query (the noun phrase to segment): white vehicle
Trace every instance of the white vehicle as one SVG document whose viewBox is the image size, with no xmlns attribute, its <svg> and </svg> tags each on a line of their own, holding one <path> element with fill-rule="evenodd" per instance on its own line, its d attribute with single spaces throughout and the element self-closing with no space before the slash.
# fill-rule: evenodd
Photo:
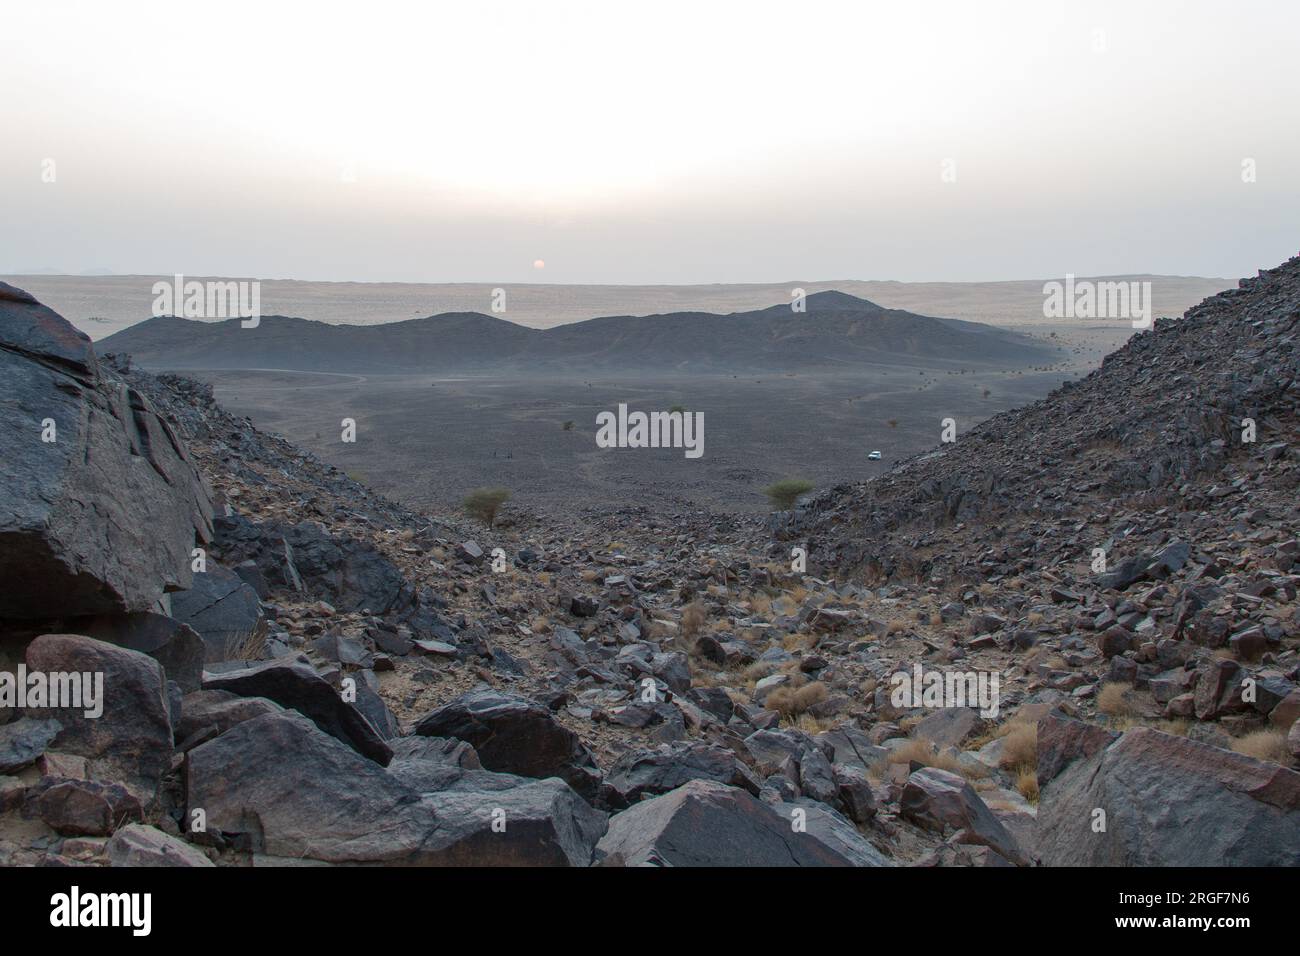
<svg viewBox="0 0 1300 956">
<path fill-rule="evenodd" d="M 873 450 L 868 454 L 868 459 L 873 461 L 882 459 L 882 453 L 878 450 Z"/>
</svg>

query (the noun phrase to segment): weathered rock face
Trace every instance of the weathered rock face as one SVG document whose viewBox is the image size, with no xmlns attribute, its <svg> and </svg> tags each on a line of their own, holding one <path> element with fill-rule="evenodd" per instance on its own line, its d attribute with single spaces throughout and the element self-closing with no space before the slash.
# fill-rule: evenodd
<svg viewBox="0 0 1300 956">
<path fill-rule="evenodd" d="M 232 660 L 241 648 L 265 634 L 265 624 L 257 592 L 238 575 L 220 565 L 209 564 L 205 572 L 193 575 L 192 587 L 174 595 L 171 600 L 172 617 L 196 631 L 205 645 L 205 662 L 210 663 Z"/>
<path fill-rule="evenodd" d="M 742 790 L 711 781 L 695 780 L 665 795 L 646 800 L 610 818 L 609 829 L 597 846 L 597 854 L 610 863 L 620 862 L 629 866 L 848 866 L 854 863 L 807 832 L 796 832 L 791 820 Z"/>
<path fill-rule="evenodd" d="M 0 618 L 31 619 L 153 609 L 164 593 L 189 586 L 192 548 L 210 539 L 212 514 L 208 491 L 179 440 L 143 395 L 98 366 L 89 339 L 23 291 L 0 282 L 0 402 L 7 426 L 0 435 L 0 578 L 6 583 L 0 594 Z"/>
<path fill-rule="evenodd" d="M 146 807 L 157 799 L 162 776 L 169 769 L 172 756 L 172 730 L 166 692 L 166 681 L 159 663 L 143 654 L 78 635 L 61 634 L 40 636 L 27 647 L 26 664 L 29 671 L 50 674 L 102 675 L 101 715 L 87 717 L 84 705 L 30 711 L 34 714 L 59 721 L 63 728 L 47 749 L 85 758 L 91 779 L 120 783 Z"/>
<path fill-rule="evenodd" d="M 252 522 L 238 515 L 217 518 L 214 551 L 229 564 L 253 561 L 269 587 L 300 592 L 326 600 L 341 610 L 366 609 L 376 615 L 394 615 L 400 618 L 416 615 L 421 610 L 419 598 L 398 568 L 371 546 L 344 535 L 331 535 L 319 522 L 304 522 L 294 525 Z"/>
<path fill-rule="evenodd" d="M 1040 796 L 1037 847 L 1044 866 L 1300 866 L 1300 773 L 1233 752 L 1147 728 L 1134 729 L 1110 741 L 1085 730 L 1067 731 L 1079 722 L 1051 715 L 1040 721 L 1040 741 L 1046 729 L 1054 741 L 1074 740 L 1074 746 L 1052 748 L 1039 763 Z M 1097 809 L 1105 812 L 1105 830 L 1099 830 Z"/>
<path fill-rule="evenodd" d="M 254 854 L 337 863 L 383 863 L 393 865 L 588 865 L 605 819 L 559 781 L 527 781 L 491 774 L 476 787 L 475 775 L 435 794 L 424 794 L 292 713 L 266 714 L 244 722 L 189 753 L 186 768 L 188 808 L 206 810 L 208 829 L 220 831 Z"/>
<path fill-rule="evenodd" d="M 438 737 L 454 737 L 474 746 L 485 769 L 536 778 L 559 777 L 588 799 L 595 799 L 601 778 L 590 753 L 573 732 L 566 728 L 542 705 L 521 697 L 490 690 L 481 690 L 468 693 L 426 715 L 415 727 L 416 734 Z"/>
</svg>

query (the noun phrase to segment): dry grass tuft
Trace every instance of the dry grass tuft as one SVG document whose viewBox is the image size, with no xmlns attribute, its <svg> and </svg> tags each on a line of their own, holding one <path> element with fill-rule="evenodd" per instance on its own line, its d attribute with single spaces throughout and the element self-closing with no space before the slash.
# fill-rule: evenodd
<svg viewBox="0 0 1300 956">
<path fill-rule="evenodd" d="M 708 618 L 707 609 L 703 602 L 697 600 L 687 605 L 683 609 L 681 617 L 681 636 L 693 644 Z"/>
<path fill-rule="evenodd" d="M 1033 771 L 1037 763 L 1037 725 L 1028 721 L 1013 721 L 1006 725 L 1010 728 L 1003 737 L 1004 741 L 1000 757 L 999 764 L 1003 769 L 1025 771 Z"/>
<path fill-rule="evenodd" d="M 1124 683 L 1112 683 L 1103 684 L 1097 694 L 1096 705 L 1098 712 L 1117 718 L 1132 717 L 1136 712 L 1129 695 L 1134 691 L 1133 685 Z"/>
<path fill-rule="evenodd" d="M 961 775 L 972 781 L 981 779 L 988 776 L 988 771 L 983 768 L 960 763 L 952 750 L 939 750 L 931 742 L 921 739 L 911 739 L 889 754 L 889 764 L 908 764 L 915 762 L 925 766 L 944 770 Z"/>
<path fill-rule="evenodd" d="M 1292 762 L 1285 732 L 1274 729 L 1261 729 L 1249 733 L 1232 741 L 1232 749 L 1236 752 L 1259 760 L 1273 762 L 1289 767 Z"/>
<path fill-rule="evenodd" d="M 775 689 L 766 698 L 765 707 L 770 710 L 774 710 L 786 717 L 797 717 L 813 706 L 826 700 L 829 695 L 827 687 L 819 681 L 799 686 L 786 685 Z"/>
<path fill-rule="evenodd" d="M 1030 802 L 1036 804 L 1039 799 L 1039 787 L 1035 770 L 1027 768 L 1020 771 L 1016 780 L 1016 789 Z"/>
</svg>

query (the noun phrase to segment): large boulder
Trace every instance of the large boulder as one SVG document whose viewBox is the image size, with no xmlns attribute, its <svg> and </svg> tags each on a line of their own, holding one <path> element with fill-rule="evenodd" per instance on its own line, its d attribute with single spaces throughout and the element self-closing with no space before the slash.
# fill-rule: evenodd
<svg viewBox="0 0 1300 956">
<path fill-rule="evenodd" d="M 1038 850 L 1043 865 L 1072 866 L 1300 866 L 1300 773 L 1237 753 L 1143 727 L 1118 735 L 1085 731 L 1078 722 L 1053 714 L 1040 719 Z M 1066 749 L 1051 743 L 1072 741 Z"/>
<path fill-rule="evenodd" d="M 287 712 L 249 719 L 189 753 L 186 770 L 188 808 L 205 810 L 207 830 L 217 830 L 240 847 L 258 855 L 342 864 L 435 865 L 588 865 L 605 819 L 559 780 L 530 781 L 493 774 L 485 781 L 472 772 L 445 791 L 426 794 L 327 735 L 300 716 Z"/>
<path fill-rule="evenodd" d="M 79 675 L 83 700 L 70 706 L 27 709 L 42 717 L 57 719 L 63 728 L 48 745 L 50 750 L 85 758 L 90 779 L 120 783 L 146 807 L 157 799 L 161 779 L 170 767 L 173 752 L 172 735 L 165 676 L 159 664 L 147 655 L 79 635 L 56 634 L 39 636 L 26 649 L 27 672 L 42 672 L 52 685 L 56 675 Z M 87 697 L 87 681 L 92 689 Z"/>
<path fill-rule="evenodd" d="M 361 755 L 386 766 L 392 758 L 392 751 L 381 734 L 357 707 L 348 701 L 317 673 L 305 656 L 300 655 L 219 673 L 205 673 L 203 688 L 207 690 L 223 690 L 240 696 L 265 698 L 287 708 L 295 710 L 311 720 L 324 732 L 346 744 Z"/>
<path fill-rule="evenodd" d="M 489 689 L 480 689 L 468 693 L 432 711 L 416 724 L 415 733 L 425 736 L 456 738 L 473 745 L 485 769 L 537 778 L 559 777 L 590 801 L 596 797 L 601 777 L 590 752 L 575 733 L 562 725 L 546 707 L 526 698 Z"/>
<path fill-rule="evenodd" d="M 667 794 L 645 800 L 610 818 L 608 831 L 597 846 L 597 854 L 606 862 L 634 866 L 852 866 L 854 861 L 826 845 L 810 832 L 798 832 L 796 819 L 788 818 L 744 791 L 708 780 L 694 780 Z"/>
<path fill-rule="evenodd" d="M 6 426 L 0 433 L 0 580 L 0 618 L 22 619 L 152 610 L 167 593 L 190 585 L 192 548 L 210 539 L 212 515 L 209 492 L 171 427 L 141 394 L 98 365 L 89 338 L 23 291 L 0 282 L 0 403 Z M 53 441 L 44 440 L 48 421 L 54 422 Z"/>
</svg>

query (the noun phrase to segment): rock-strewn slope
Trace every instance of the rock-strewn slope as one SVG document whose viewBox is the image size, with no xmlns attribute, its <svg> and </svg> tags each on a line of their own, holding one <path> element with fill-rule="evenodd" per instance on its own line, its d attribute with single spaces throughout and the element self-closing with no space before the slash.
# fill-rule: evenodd
<svg viewBox="0 0 1300 956">
<path fill-rule="evenodd" d="M 1289 264 L 1177 324 L 1138 338 L 1088 381 L 960 439 L 939 458 L 916 461 L 868 486 L 835 491 L 772 523 L 789 541 L 741 519 L 627 509 L 560 522 L 509 509 L 493 528 L 414 513 L 372 494 L 323 462 L 217 408 L 205 386 L 104 357 L 100 364 L 158 410 L 212 490 L 216 513 L 204 568 L 164 613 L 67 615 L 53 602 L 25 621 L 0 622 L 1 663 L 104 669 L 113 719 L 101 726 L 71 710 L 0 710 L 0 862 L 128 864 L 163 860 L 190 865 L 309 859 L 328 863 L 602 865 L 1076 865 L 1204 862 L 1207 853 L 1242 864 L 1300 863 L 1298 658 L 1295 415 L 1296 262 Z M 895 697 L 898 674 L 996 677 L 996 698 L 971 706 Z M 1188 841 L 1170 821 L 1216 819 L 1215 840 Z M 1233 444 L 1229 424 L 1254 412 L 1259 440 Z M 1105 395 L 1113 396 L 1132 432 L 1106 430 Z M 792 545 L 810 544 L 808 570 L 791 570 Z M 1075 452 L 1081 436 L 1105 433 L 1112 444 Z M 1093 546 L 1106 551 L 1107 570 L 1092 572 Z"/>
</svg>

